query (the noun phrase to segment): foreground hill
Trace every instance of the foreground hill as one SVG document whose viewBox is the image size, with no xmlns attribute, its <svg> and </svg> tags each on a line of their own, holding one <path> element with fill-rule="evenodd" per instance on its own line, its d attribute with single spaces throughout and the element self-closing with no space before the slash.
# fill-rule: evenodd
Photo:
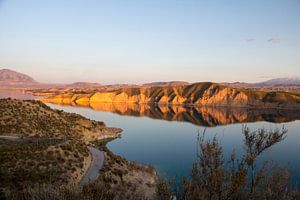
<svg viewBox="0 0 300 200">
<path fill-rule="evenodd" d="M 25 100 L 0 99 L 0 188 L 7 187 L 21 187 L 23 184 L 55 182 L 68 183 L 78 183 L 89 166 L 91 161 L 91 157 L 85 144 L 89 141 L 97 139 L 113 138 L 117 137 L 120 131 L 119 129 L 107 128 L 104 123 L 90 120 L 79 115 L 52 109 L 39 101 Z"/>
<path fill-rule="evenodd" d="M 40 196 L 51 195 L 58 195 L 53 192 L 53 187 L 63 188 L 64 186 L 73 185 L 73 192 L 81 192 L 79 184 L 93 163 L 93 156 L 86 145 L 95 146 L 94 142 L 103 143 L 104 140 L 115 138 L 119 135 L 121 129 L 115 128 L 107 128 L 103 122 L 91 120 L 77 114 L 52 109 L 40 101 L 28 100 L 9 99 L 0 99 L 0 200 L 4 195 L 9 199 L 44 199 Z M 150 199 L 155 193 L 157 175 L 154 169 L 131 162 L 115 155 L 102 145 L 103 151 L 108 162 L 105 162 L 104 168 L 96 181 L 107 187 L 104 192 L 101 188 L 94 188 L 98 193 L 102 195 L 109 190 L 111 194 L 116 194 L 115 190 L 121 190 L 128 191 L 128 195 L 132 195 L 136 192 L 147 195 Z M 43 192 L 35 196 L 30 196 L 37 192 Z M 46 185 L 46 191 L 39 190 Z M 122 176 L 126 177 L 125 185 Z M 84 187 L 89 188 L 89 184 Z M 82 191 L 82 195 L 87 194 Z M 140 184 L 144 187 L 139 188 Z"/>
<path fill-rule="evenodd" d="M 116 137 L 116 133 L 119 132 L 119 129 L 107 128 L 104 123 L 88 119 L 77 114 L 64 112 L 59 110 L 54 110 L 39 101 L 29 100 L 24 100 L 0 99 L 0 135 L 5 135 L 10 134 L 21 137 L 49 137 L 59 139 L 76 139 L 86 141 Z"/>
<path fill-rule="evenodd" d="M 86 105 L 92 102 L 103 103 L 128 103 L 151 104 L 174 105 L 191 105 L 200 106 L 223 107 L 242 107 L 269 108 L 292 109 L 300 109 L 300 93 L 282 92 L 268 92 L 252 90 L 231 88 L 231 87 L 209 82 L 205 82 L 201 83 L 197 83 L 185 86 L 160 87 L 140 88 L 124 88 L 105 92 L 83 93 L 68 93 L 51 96 L 43 99 L 41 101 L 64 104 L 70 104 L 74 103 L 80 105 Z"/>
</svg>

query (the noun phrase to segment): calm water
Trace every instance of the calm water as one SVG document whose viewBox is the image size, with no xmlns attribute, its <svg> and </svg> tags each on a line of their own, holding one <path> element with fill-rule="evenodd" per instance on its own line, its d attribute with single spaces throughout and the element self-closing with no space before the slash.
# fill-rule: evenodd
<svg viewBox="0 0 300 200">
<path fill-rule="evenodd" d="M 300 184 L 300 112 L 292 112 L 268 110 L 231 110 L 195 108 L 171 107 L 153 107 L 138 105 L 114 104 L 104 104 L 88 105 L 88 107 L 77 107 L 47 104 L 53 108 L 59 109 L 80 114 L 88 118 L 105 122 L 107 126 L 123 128 L 122 137 L 109 143 L 108 146 L 113 152 L 122 156 L 129 160 L 152 165 L 157 169 L 161 176 L 168 177 L 180 177 L 189 175 L 192 164 L 196 161 L 197 143 L 197 135 L 206 129 L 206 137 L 207 139 L 217 136 L 220 141 L 226 156 L 229 156 L 234 147 L 240 156 L 243 152 L 242 144 L 243 138 L 241 131 L 244 123 L 253 130 L 263 127 L 267 129 L 282 128 L 284 125 L 288 130 L 286 139 L 280 143 L 274 146 L 260 157 L 260 163 L 269 158 L 281 166 L 286 166 L 293 172 L 294 176 L 293 181 Z M 23 92 L 9 91 L 0 91 L 0 98 L 8 97 L 24 99 L 32 99 L 34 97 Z"/>
<path fill-rule="evenodd" d="M 94 110 L 90 108 L 65 106 L 49 104 L 52 108 L 59 109 L 80 114 L 91 119 L 103 121 L 109 126 L 114 127 L 118 127 L 123 128 L 122 137 L 109 143 L 108 146 L 113 152 L 122 156 L 129 160 L 135 161 L 141 163 L 153 165 L 163 177 L 179 177 L 188 175 L 192 165 L 196 160 L 197 144 L 197 136 L 199 132 L 202 133 L 206 127 L 206 138 L 211 138 L 216 135 L 219 139 L 226 154 L 228 157 L 234 147 L 240 155 L 243 151 L 242 145 L 243 137 L 241 132 L 242 128 L 242 123 L 246 123 L 248 118 L 250 122 L 246 124 L 253 130 L 263 127 L 267 129 L 282 128 L 282 126 L 288 129 L 287 137 L 284 141 L 276 145 L 266 152 L 260 158 L 260 162 L 270 159 L 282 166 L 288 166 L 294 173 L 294 181 L 298 183 L 300 180 L 300 123 L 299 112 L 287 113 L 266 111 L 258 116 L 254 116 L 253 112 L 242 111 L 244 115 L 233 112 L 227 113 L 223 111 L 198 112 L 192 115 L 190 110 L 185 111 L 179 115 L 174 110 L 165 112 L 166 117 L 157 114 L 157 108 L 151 108 L 149 112 L 129 112 L 127 110 L 117 111 L 113 108 L 110 112 L 106 105 L 104 109 Z M 198 118 L 201 123 L 194 123 L 195 119 L 190 118 Z M 225 125 L 225 122 L 232 124 Z M 229 113 L 235 113 L 234 116 Z M 259 120 L 267 120 L 268 122 Z M 144 114 L 150 112 L 151 114 Z"/>
<path fill-rule="evenodd" d="M 18 99 L 35 99 L 38 98 L 34 96 L 25 92 L 25 90 L 19 89 L 1 89 L 0 87 L 0 98 L 9 98 L 7 97 Z"/>
</svg>

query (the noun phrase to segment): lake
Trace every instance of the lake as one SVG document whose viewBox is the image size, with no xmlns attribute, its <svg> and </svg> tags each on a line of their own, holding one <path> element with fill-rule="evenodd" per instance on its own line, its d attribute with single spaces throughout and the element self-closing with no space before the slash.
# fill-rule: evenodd
<svg viewBox="0 0 300 200">
<path fill-rule="evenodd" d="M 10 88 L 12 89 L 6 88 L 8 89 L 0 88 L 0 98 L 9 98 L 7 97 L 18 99 L 36 99 L 37 97 L 30 94 L 26 93 L 25 89 L 14 89 Z"/>
<path fill-rule="evenodd" d="M 91 119 L 102 121 L 108 126 L 113 127 L 118 127 L 124 130 L 121 137 L 112 141 L 108 145 L 109 149 L 129 160 L 145 164 L 149 164 L 155 167 L 161 176 L 169 178 L 176 177 L 188 176 L 191 169 L 192 165 L 196 160 L 197 146 L 197 136 L 206 129 L 205 138 L 210 139 L 216 136 L 219 140 L 224 150 L 227 159 L 234 148 L 239 156 L 243 153 L 242 141 L 243 143 L 242 126 L 246 124 L 251 130 L 255 130 L 259 128 L 272 129 L 285 127 L 288 131 L 286 139 L 280 143 L 275 145 L 261 156 L 258 164 L 262 164 L 264 160 L 269 159 L 282 166 L 288 167 L 293 173 L 293 182 L 298 183 L 300 179 L 300 112 L 293 111 L 235 109 L 234 110 L 211 108 L 201 108 L 173 106 L 158 106 L 115 104 L 105 104 L 89 105 L 89 107 L 84 107 L 49 104 L 47 104 L 53 108 L 80 114 Z"/>
<path fill-rule="evenodd" d="M 91 104 L 79 106 L 47 104 L 53 108 L 80 114 L 88 118 L 105 122 L 106 125 L 112 127 L 118 127 L 123 129 L 121 138 L 116 139 L 108 143 L 109 149 L 129 160 L 145 164 L 149 164 L 155 167 L 161 176 L 168 178 L 177 177 L 188 176 L 191 169 L 192 165 L 196 160 L 197 146 L 197 136 L 206 129 L 205 138 L 210 139 L 216 136 L 219 140 L 227 158 L 231 153 L 234 148 L 239 156 L 243 153 L 242 141 L 243 143 L 242 126 L 246 125 L 253 130 L 260 128 L 272 129 L 285 127 L 288 131 L 286 139 L 265 152 L 259 159 L 259 165 L 265 160 L 270 159 L 281 166 L 287 166 L 293 173 L 293 182 L 298 184 L 300 180 L 300 112 L 296 111 L 233 109 L 234 110 L 211 108 L 202 108 L 175 106 L 155 106 L 131 104 Z M 24 92 L 10 91 L 0 91 L 0 98 L 9 97 L 23 99 L 31 99 L 37 98 Z"/>
</svg>

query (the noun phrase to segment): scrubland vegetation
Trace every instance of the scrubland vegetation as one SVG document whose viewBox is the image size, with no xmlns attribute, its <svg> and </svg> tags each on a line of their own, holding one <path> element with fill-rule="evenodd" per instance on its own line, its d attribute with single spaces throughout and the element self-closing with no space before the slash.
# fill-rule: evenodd
<svg viewBox="0 0 300 200">
<path fill-rule="evenodd" d="M 54 110 L 40 101 L 30 100 L 22 100 L 0 99 L 0 135 L 7 135 L 11 134 L 26 137 L 32 136 L 39 137 L 64 138 L 78 139 L 82 139 L 86 132 L 94 131 L 99 133 L 105 128 L 105 124 L 101 122 L 90 120 L 77 114 L 71 113 L 67 113 L 60 110 Z"/>
<path fill-rule="evenodd" d="M 130 162 L 119 156 L 114 154 L 105 146 L 101 148 L 105 153 L 105 157 L 106 159 L 103 167 L 100 172 L 99 180 L 109 185 L 114 195 L 114 199 L 118 200 L 127 199 L 145 199 L 147 198 L 151 199 L 155 196 L 158 177 L 155 170 L 152 166 L 148 166 Z"/>
<path fill-rule="evenodd" d="M 52 109 L 39 101 L 27 100 L 0 99 L 0 199 L 18 199 L 22 200 L 31 199 L 71 199 L 140 199 L 146 197 L 153 197 L 155 194 L 157 175 L 153 168 L 129 162 L 119 156 L 116 156 L 105 147 L 106 143 L 103 139 L 112 138 L 117 137 L 121 129 L 113 128 L 107 128 L 103 122 L 99 122 L 87 119 L 79 115 Z M 80 187 L 79 181 L 84 173 L 87 165 L 86 161 L 90 156 L 86 144 L 94 139 L 101 139 L 97 145 L 101 150 L 105 152 L 105 161 L 100 176 L 97 181 Z"/>
<path fill-rule="evenodd" d="M 39 184 L 61 184 L 78 183 L 84 172 L 84 166 L 88 164 L 87 160 L 90 156 L 86 144 L 85 135 L 91 132 L 101 135 L 102 131 L 106 129 L 104 122 L 91 121 L 79 115 L 52 109 L 43 103 L 38 101 L 30 100 L 0 99 L 0 188 L 2 191 L 21 190 L 24 186 L 29 187 Z"/>
<path fill-rule="evenodd" d="M 85 146 L 81 143 L 74 141 L 52 140 L 54 139 L 43 138 L 45 139 L 27 139 L 16 141 L 8 141 L 0 140 L 0 188 L 4 188 L 8 189 L 15 188 L 21 188 L 25 184 L 31 185 L 38 183 L 54 183 L 58 182 L 63 183 L 67 183 L 71 180 L 75 181 L 73 175 L 77 170 L 83 167 L 84 158 L 89 155 L 88 151 Z"/>
<path fill-rule="evenodd" d="M 105 145 L 106 143 L 100 141 L 97 145 L 101 150 L 105 152 L 106 158 L 103 168 L 101 169 L 100 176 L 96 181 L 83 186 L 83 187 L 73 184 L 67 184 L 56 182 L 52 182 L 38 181 L 34 184 L 28 184 L 24 181 L 19 188 L 14 187 L 9 190 L 3 190 L 1 195 L 3 199 L 22 200 L 29 200 L 33 199 L 40 200 L 79 200 L 83 199 L 92 200 L 117 200 L 130 199 L 134 200 L 147 199 L 153 199 L 156 192 L 156 182 L 158 178 L 153 167 L 141 165 L 128 161 L 121 157 L 116 155 L 109 151 Z"/>
</svg>

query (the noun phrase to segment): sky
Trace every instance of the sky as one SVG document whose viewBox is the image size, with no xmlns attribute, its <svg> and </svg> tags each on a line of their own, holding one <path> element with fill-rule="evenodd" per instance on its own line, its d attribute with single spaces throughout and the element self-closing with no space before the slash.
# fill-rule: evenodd
<svg viewBox="0 0 300 200">
<path fill-rule="evenodd" d="M 233 0 L 113 0 L 106 1 L 95 0 L 0 0 L 0 68 L 7 68 L 28 74 L 41 82 L 49 82 L 67 83 L 79 81 L 97 82 L 106 84 L 115 83 L 142 83 L 146 82 L 180 80 L 192 82 L 208 81 L 223 82 L 233 82 L 238 81 L 255 82 L 278 77 L 288 77 L 300 75 L 300 0 L 253 0 L 249 1 Z"/>
</svg>

